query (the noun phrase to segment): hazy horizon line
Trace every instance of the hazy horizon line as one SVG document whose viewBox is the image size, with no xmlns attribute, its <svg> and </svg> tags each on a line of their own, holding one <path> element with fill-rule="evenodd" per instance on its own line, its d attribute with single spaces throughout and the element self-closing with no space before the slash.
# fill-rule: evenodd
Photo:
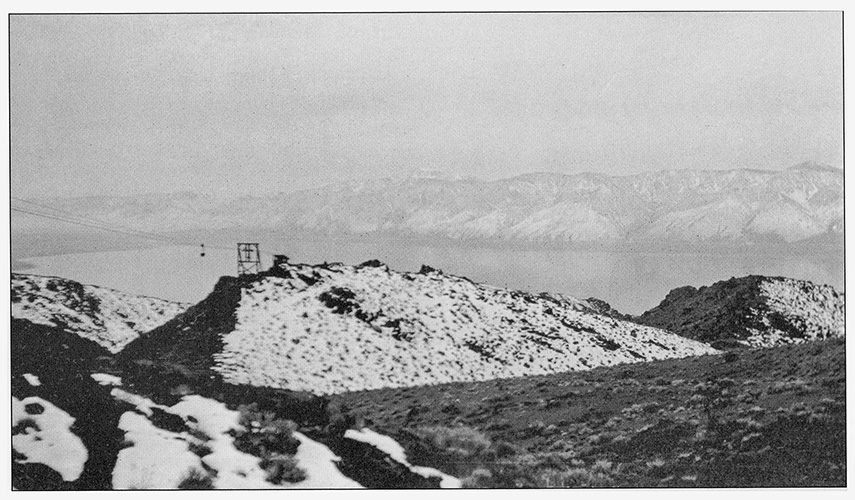
<svg viewBox="0 0 855 500">
<path fill-rule="evenodd" d="M 362 179 L 349 179 L 324 183 L 313 186 L 289 190 L 233 193 L 185 189 L 170 191 L 142 191 L 137 193 L 119 194 L 96 193 L 72 195 L 28 196 L 20 196 L 19 198 L 31 200 L 44 199 L 118 198 L 129 198 L 162 195 L 177 195 L 184 194 L 226 199 L 259 196 L 266 196 L 311 191 L 328 187 L 347 185 L 367 181 L 399 180 L 416 179 L 458 181 L 467 180 L 488 183 L 501 182 L 536 175 L 549 175 L 567 177 L 586 175 L 593 175 L 611 178 L 624 178 L 636 176 L 660 174 L 666 172 L 722 172 L 749 171 L 775 174 L 798 168 L 817 167 L 828 170 L 838 170 L 842 173 L 844 167 L 806 160 L 776 170 L 750 167 L 706 168 L 680 168 L 662 169 L 621 174 L 613 174 L 588 170 L 582 170 L 569 173 L 561 171 L 539 170 L 497 178 L 486 178 L 472 174 L 462 175 L 439 169 L 425 169 L 415 172 L 390 175 L 366 177 Z M 11 197 L 15 197 L 14 190 L 10 190 Z"/>
</svg>

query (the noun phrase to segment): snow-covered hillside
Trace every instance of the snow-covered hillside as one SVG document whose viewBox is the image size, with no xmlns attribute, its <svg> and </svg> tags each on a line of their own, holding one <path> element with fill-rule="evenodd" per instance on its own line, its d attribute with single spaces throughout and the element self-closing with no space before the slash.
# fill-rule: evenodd
<svg viewBox="0 0 855 500">
<path fill-rule="evenodd" d="M 300 443 L 293 458 L 304 477 L 294 482 L 274 482 L 262 458 L 237 449 L 235 435 L 248 430 L 240 422 L 241 412 L 228 409 L 223 402 L 197 395 L 185 395 L 178 403 L 167 406 L 123 389 L 121 378 L 96 372 L 90 376 L 110 392 L 116 408 L 123 409 L 117 423 L 118 428 L 123 434 L 123 443 L 110 467 L 111 487 L 116 490 L 189 488 L 186 483 L 194 478 L 209 483 L 206 487 L 219 489 L 324 488 L 361 488 L 360 484 L 340 473 L 335 464 L 340 459 L 325 446 L 296 431 L 292 436 Z M 23 399 L 12 397 L 12 444 L 16 467 L 39 464 L 59 474 L 66 486 L 81 478 L 89 454 L 100 450 L 88 450 L 75 431 L 75 418 L 42 397 L 31 396 Z M 106 418 L 99 425 L 110 426 Z M 96 440 L 89 446 L 102 444 Z"/>
<path fill-rule="evenodd" d="M 259 195 L 249 199 L 230 200 L 189 193 L 138 196 L 42 200 L 51 206 L 103 220 L 151 231 L 245 227 L 308 231 L 333 234 L 378 234 L 396 236 L 515 242 L 551 242 L 555 244 L 632 244 L 739 245 L 772 241 L 794 242 L 817 238 L 834 240 L 842 234 L 843 206 L 843 170 L 807 163 L 777 171 L 743 169 L 703 171 L 686 169 L 617 176 L 587 173 L 537 173 L 490 181 L 469 178 L 447 179 L 434 176 L 361 180 L 292 193 Z"/>
<path fill-rule="evenodd" d="M 181 402 L 170 407 L 159 405 L 145 398 L 114 387 L 112 394 L 118 399 L 134 404 L 136 410 L 124 412 L 118 425 L 125 433 L 125 440 L 130 446 L 120 451 L 113 474 L 113 488 L 118 489 L 175 489 L 189 474 L 212 475 L 212 487 L 217 489 L 322 488 L 361 488 L 359 484 L 341 474 L 333 464 L 338 458 L 326 447 L 296 432 L 294 436 L 301 443 L 294 458 L 307 475 L 305 480 L 291 484 L 279 485 L 269 482 L 268 473 L 260 465 L 260 458 L 238 450 L 234 443 L 234 431 L 245 430 L 239 423 L 240 412 L 228 409 L 222 402 L 195 395 L 185 396 Z M 188 430 L 176 432 L 160 428 L 152 423 L 152 413 L 154 409 L 180 417 Z M 192 451 L 194 446 L 207 448 L 207 453 L 200 457 Z M 163 460 L 163 456 L 169 456 L 171 460 Z"/>
<path fill-rule="evenodd" d="M 326 393 L 555 373 L 623 363 L 715 353 L 709 346 L 664 331 L 594 314 L 578 302 L 490 287 L 428 269 L 420 273 L 399 273 L 374 263 L 355 267 L 336 264 L 325 266 L 285 265 L 242 286 L 233 329 L 222 334 L 222 352 L 214 353 L 215 369 L 227 382 Z"/>
<path fill-rule="evenodd" d="M 62 278 L 12 273 L 11 282 L 11 312 L 13 318 L 28 320 L 36 324 L 60 327 L 97 343 L 111 352 L 116 353 L 142 333 L 159 326 L 185 310 L 189 305 L 149 297 L 132 295 L 101 287 L 82 284 Z"/>
<path fill-rule="evenodd" d="M 789 343 L 798 343 L 810 340 L 824 339 L 832 337 L 843 337 L 845 333 L 845 299 L 844 294 L 836 292 L 831 286 L 814 284 L 806 281 L 787 278 L 767 278 L 760 283 L 761 294 L 769 310 L 783 318 L 783 322 L 770 315 L 763 316 L 762 321 L 768 329 L 756 329 L 748 344 L 764 347 L 774 345 L 782 341 Z"/>
<path fill-rule="evenodd" d="M 751 347 L 769 347 L 782 344 L 790 344 L 845 335 L 845 295 L 834 290 L 831 286 L 815 284 L 807 281 L 778 277 L 748 276 L 719 282 L 707 287 L 683 287 L 672 290 L 658 306 L 640 316 L 638 320 L 646 324 L 667 329 L 690 338 L 711 342 L 732 342 Z"/>
</svg>

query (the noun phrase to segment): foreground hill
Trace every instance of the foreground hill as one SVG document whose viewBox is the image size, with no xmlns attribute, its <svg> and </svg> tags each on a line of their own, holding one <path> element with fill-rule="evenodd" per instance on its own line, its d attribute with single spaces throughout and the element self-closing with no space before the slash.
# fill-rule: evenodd
<svg viewBox="0 0 855 500">
<path fill-rule="evenodd" d="M 148 297 L 128 294 L 97 286 L 80 284 L 74 281 L 61 278 L 13 273 L 11 279 L 11 314 L 13 318 L 29 321 L 33 323 L 57 328 L 93 341 L 112 353 L 116 353 L 142 333 L 157 327 L 185 310 L 189 305 Z"/>
<path fill-rule="evenodd" d="M 136 339 L 115 355 L 117 342 L 103 334 L 111 332 L 109 300 L 92 305 L 87 293 L 70 293 L 83 285 L 54 278 L 17 277 L 17 299 L 40 308 L 25 310 L 30 319 L 13 317 L 11 325 L 12 485 L 16 490 L 169 489 L 352 488 L 688 486 L 709 487 L 846 486 L 845 427 L 845 344 L 842 338 L 716 355 L 704 344 L 593 312 L 615 313 L 594 298 L 582 301 L 558 295 L 534 295 L 486 287 L 427 268 L 416 274 L 395 273 L 374 261 L 358 267 L 287 265 L 258 276 L 222 279 L 207 299 Z M 253 386 L 259 351 L 287 359 L 285 346 L 305 343 L 327 355 L 325 364 L 301 350 L 293 354 L 322 390 L 350 380 L 337 378 L 336 363 L 353 363 L 353 371 L 371 382 L 397 380 L 367 375 L 370 362 L 379 373 L 403 365 L 404 381 L 423 385 L 345 392 L 322 398 L 273 387 Z M 524 355 L 562 349 L 568 359 L 608 365 L 639 355 L 666 359 L 538 375 L 436 384 L 440 377 L 412 378 L 406 368 L 419 351 L 435 357 L 440 368 L 464 358 L 445 355 L 449 345 L 477 354 L 483 366 L 539 366 Z M 394 351 L 398 365 L 383 365 L 375 350 Z M 487 340 L 498 339 L 510 347 L 486 352 Z M 228 343 L 237 331 L 240 344 L 254 346 L 245 352 Z M 259 364 L 274 381 L 285 373 Z M 140 298 L 114 292 L 109 296 L 137 303 Z M 339 359 L 330 355 L 345 349 L 360 354 Z M 428 341 L 433 335 L 446 340 L 436 347 Z M 694 350 L 701 356 L 676 357 Z M 287 327 L 296 316 L 296 331 Z"/>
<path fill-rule="evenodd" d="M 19 289 L 26 283 L 28 292 L 17 298 L 42 307 L 25 311 L 28 319 L 11 318 L 12 488 L 20 490 L 199 489 L 333 488 L 386 487 L 443 487 L 457 484 L 456 480 L 424 466 L 416 469 L 394 462 L 370 444 L 343 439 L 345 460 L 296 429 L 303 427 L 317 435 L 329 423 L 325 400 L 286 392 L 231 385 L 201 387 L 206 395 L 178 385 L 171 370 L 150 370 L 142 380 L 133 368 L 124 373 L 111 352 L 120 344 L 108 335 L 117 324 L 102 318 L 111 318 L 113 305 L 126 314 L 141 298 L 119 293 L 110 296 L 129 303 L 99 302 L 93 306 L 94 295 L 77 290 L 84 285 L 51 277 L 50 288 L 35 288 L 30 277 L 15 277 Z M 359 482 L 341 473 L 340 468 L 349 471 Z M 61 301 L 50 308 L 52 298 Z"/>
<path fill-rule="evenodd" d="M 392 479 L 379 482 L 383 486 L 440 487 L 446 477 L 440 472 L 423 466 L 418 475 L 402 465 L 396 466 L 381 452 L 376 459 L 346 464 L 326 446 L 297 431 L 300 426 L 317 433 L 322 432 L 326 421 L 304 421 L 281 409 L 289 396 L 282 394 L 275 403 L 248 388 L 241 396 L 254 401 L 248 404 L 232 394 L 219 395 L 219 399 L 195 394 L 169 395 L 169 384 L 161 381 L 161 391 L 143 396 L 123 383 L 122 377 L 94 371 L 80 364 L 64 364 L 62 373 L 30 365 L 27 372 L 12 373 L 12 487 L 19 490 L 195 489 L 360 488 L 362 484 L 342 474 L 338 467 L 367 468 L 371 474 Z M 347 448 L 358 455 L 372 452 L 372 446 L 354 441 Z"/>
<path fill-rule="evenodd" d="M 398 273 L 375 261 L 358 266 L 286 264 L 258 276 L 221 279 L 213 293 L 182 316 L 132 342 L 121 355 L 126 359 L 145 359 L 184 366 L 203 376 L 218 375 L 226 382 L 329 394 L 345 391 L 491 379 L 589 369 L 598 366 L 716 353 L 707 345 L 660 330 L 592 313 L 582 302 L 551 295 L 537 295 L 486 286 L 424 267 L 421 273 Z"/>
<path fill-rule="evenodd" d="M 845 336 L 844 295 L 827 285 L 818 285 L 807 281 L 778 277 L 748 276 L 719 282 L 698 289 L 688 286 L 672 290 L 660 304 L 634 319 L 641 323 L 665 329 L 683 336 L 720 346 L 742 345 L 752 347 L 763 347 Z"/>
<path fill-rule="evenodd" d="M 397 439 L 412 459 L 461 478 L 465 487 L 511 488 L 658 487 L 844 487 L 846 483 L 846 356 L 843 338 L 743 351 L 722 356 L 705 356 L 667 360 L 534 377 L 345 393 L 332 397 L 331 406 L 351 414 L 351 420 Z"/>
<path fill-rule="evenodd" d="M 253 227 L 289 231 L 302 230 L 339 235 L 384 235 L 398 237 L 506 242 L 515 244 L 598 245 L 630 244 L 674 247 L 722 245 L 726 246 L 768 243 L 780 244 L 803 242 L 842 245 L 843 215 L 843 169 L 806 163 L 778 171 L 741 169 L 723 171 L 671 170 L 622 176 L 582 173 L 573 174 L 535 173 L 494 181 L 414 177 L 378 179 L 344 183 L 293 193 L 263 195 L 249 198 L 223 199 L 193 193 L 39 200 L 58 209 L 148 231 L 174 231 L 242 227 Z"/>
</svg>

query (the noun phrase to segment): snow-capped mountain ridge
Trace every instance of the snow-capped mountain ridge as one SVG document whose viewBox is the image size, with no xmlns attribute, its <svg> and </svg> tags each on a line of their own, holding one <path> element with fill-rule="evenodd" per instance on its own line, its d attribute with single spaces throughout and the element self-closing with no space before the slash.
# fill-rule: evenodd
<svg viewBox="0 0 855 500">
<path fill-rule="evenodd" d="M 169 231 L 241 227 L 299 230 L 341 235 L 377 235 L 519 242 L 552 242 L 560 244 L 673 243 L 691 245 L 721 244 L 740 245 L 767 240 L 793 242 L 841 232 L 843 213 L 843 175 L 840 169 L 804 163 L 781 171 L 739 169 L 718 171 L 668 170 L 623 176 L 588 173 L 533 173 L 494 181 L 436 176 L 421 176 L 351 181 L 303 191 L 244 197 L 227 200 L 186 193 L 119 198 L 52 199 L 44 202 L 79 214 L 150 231 Z"/>
</svg>

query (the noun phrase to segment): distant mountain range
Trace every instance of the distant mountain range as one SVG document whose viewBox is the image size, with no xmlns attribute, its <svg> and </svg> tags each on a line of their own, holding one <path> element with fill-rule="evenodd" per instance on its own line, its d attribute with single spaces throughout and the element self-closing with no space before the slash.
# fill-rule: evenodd
<svg viewBox="0 0 855 500">
<path fill-rule="evenodd" d="M 463 178 L 444 179 L 437 176 L 377 179 L 342 183 L 305 191 L 226 199 L 191 193 L 34 200 L 61 210 L 141 230 L 163 232 L 203 229 L 264 228 L 285 231 L 306 231 L 335 235 L 378 235 L 398 237 L 566 245 L 661 245 L 736 246 L 767 243 L 842 242 L 843 229 L 843 170 L 808 162 L 778 172 L 746 169 L 714 171 L 674 170 L 618 176 L 589 173 L 572 174 L 536 173 L 492 181 Z"/>
</svg>

